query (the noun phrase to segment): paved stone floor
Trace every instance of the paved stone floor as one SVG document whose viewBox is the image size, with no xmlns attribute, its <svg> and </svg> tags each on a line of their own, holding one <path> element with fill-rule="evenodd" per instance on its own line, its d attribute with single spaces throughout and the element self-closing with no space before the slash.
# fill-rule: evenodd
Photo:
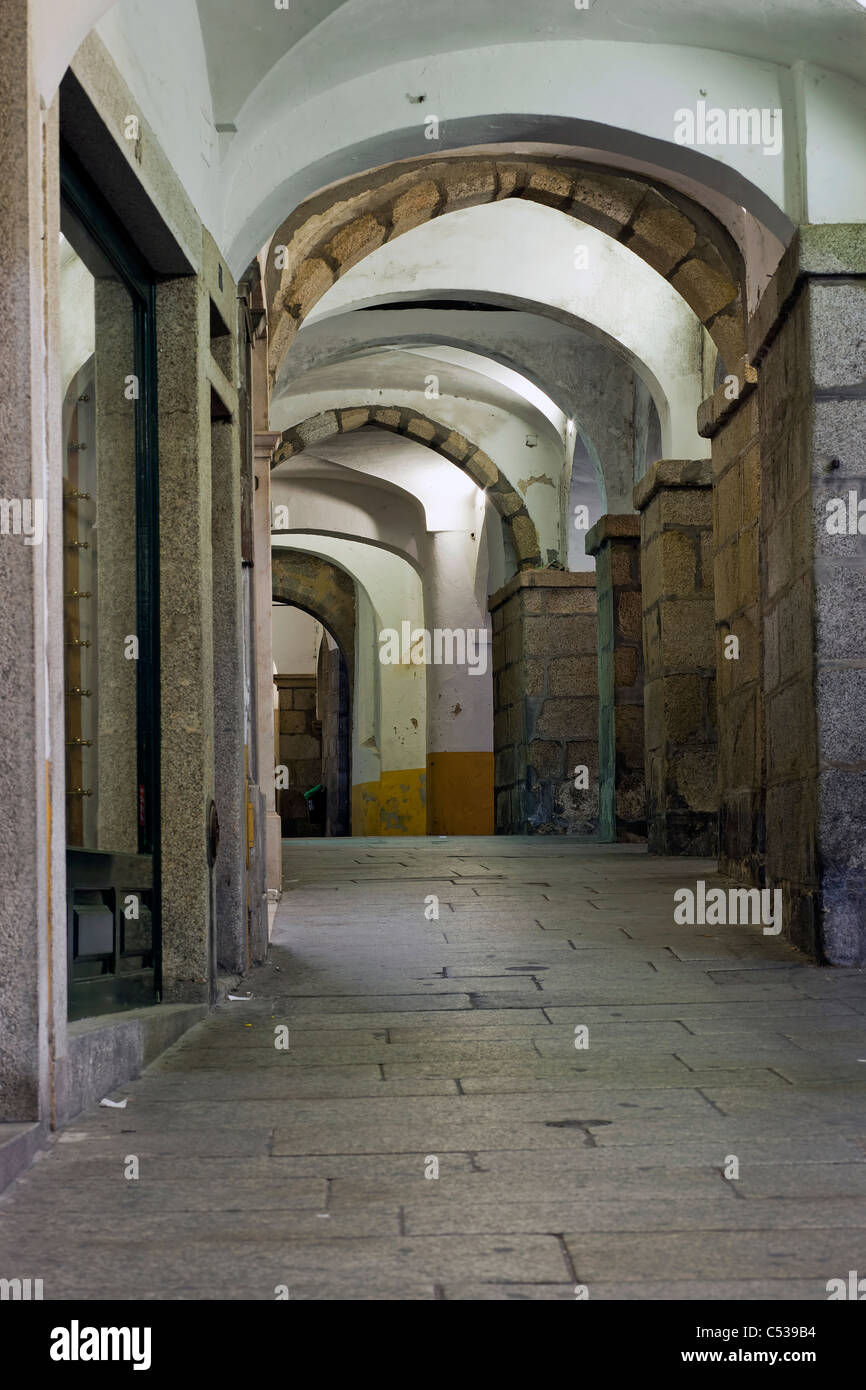
<svg viewBox="0 0 866 1390">
<path fill-rule="evenodd" d="M 268 964 L 246 978 L 250 1001 L 226 1002 L 114 1099 L 129 1095 L 126 1109 L 93 1108 L 74 1123 L 0 1201 L 0 1274 L 43 1277 L 46 1298 L 271 1299 L 282 1285 L 293 1299 L 574 1299 L 577 1284 L 593 1299 L 826 1299 L 826 1280 L 866 1266 L 866 971 L 818 969 L 756 927 L 674 926 L 673 891 L 714 873 L 709 861 L 653 860 L 637 849 L 537 838 L 299 841 L 285 851 L 286 885 Z M 439 898 L 439 920 L 425 919 L 425 897 Z M 575 1028 L 588 1028 L 588 1048 L 575 1049 Z M 739 1179 L 723 1176 L 731 1155 L 739 1161 Z M 276 1047 L 281 1024 L 289 1028 L 289 1050 Z M 140 1177 L 124 1177 L 134 1154 Z"/>
</svg>

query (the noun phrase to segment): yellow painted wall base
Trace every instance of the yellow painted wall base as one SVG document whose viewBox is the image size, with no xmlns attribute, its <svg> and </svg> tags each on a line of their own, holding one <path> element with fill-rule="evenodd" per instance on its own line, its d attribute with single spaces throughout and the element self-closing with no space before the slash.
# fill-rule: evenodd
<svg viewBox="0 0 866 1390">
<path fill-rule="evenodd" d="M 429 833 L 435 835 L 492 835 L 494 831 L 494 754 L 490 752 L 439 752 L 427 756 L 427 789 Z"/>
<path fill-rule="evenodd" d="M 439 752 L 428 757 L 426 770 L 386 771 L 379 781 L 354 785 L 352 789 L 352 834 L 357 836 L 446 835 L 490 835 L 494 833 L 494 797 L 493 784 L 494 756 L 492 752 Z"/>
<path fill-rule="evenodd" d="M 427 832 L 426 770 L 422 769 L 384 772 L 379 781 L 355 785 L 352 789 L 352 834 L 375 836 L 424 836 Z"/>
</svg>

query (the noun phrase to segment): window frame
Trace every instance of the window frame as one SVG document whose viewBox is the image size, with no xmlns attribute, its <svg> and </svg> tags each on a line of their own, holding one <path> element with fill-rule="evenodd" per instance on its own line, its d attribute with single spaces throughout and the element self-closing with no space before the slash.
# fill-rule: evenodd
<svg viewBox="0 0 866 1390">
<path fill-rule="evenodd" d="M 60 146 L 60 182 L 61 216 L 64 208 L 77 221 L 126 286 L 133 306 L 133 370 L 138 380 L 138 396 L 134 404 L 135 435 L 136 577 L 136 622 L 139 647 L 136 674 L 137 711 L 138 855 L 152 857 L 154 1003 L 161 997 L 162 948 L 160 886 L 160 630 L 157 348 L 156 337 L 156 277 L 105 199 L 61 137 Z M 114 1007 L 125 1007 L 120 996 Z"/>
</svg>

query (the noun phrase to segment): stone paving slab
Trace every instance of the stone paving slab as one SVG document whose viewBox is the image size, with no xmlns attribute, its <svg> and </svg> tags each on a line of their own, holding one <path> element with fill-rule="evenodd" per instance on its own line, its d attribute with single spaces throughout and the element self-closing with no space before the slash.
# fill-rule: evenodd
<svg viewBox="0 0 866 1390">
<path fill-rule="evenodd" d="M 144 1237 L 158 1245 L 221 1241 L 228 1247 L 246 1241 L 280 1242 L 309 1237 L 320 1242 L 327 1225 L 327 1239 L 341 1240 L 350 1237 L 400 1235 L 398 1209 L 377 1203 L 330 1212 L 277 1204 L 247 1207 L 241 1210 L 216 1205 L 208 1210 L 154 1210 L 147 1204 L 137 1211 L 134 1200 L 117 1205 L 109 1204 L 96 1230 L 93 1211 L 76 1207 L 63 1218 L 63 1230 L 54 1247 L 59 1254 L 66 1248 L 71 1255 L 78 1248 L 86 1248 L 91 1241 L 121 1247 L 125 1241 L 124 1220 L 141 1221 Z M 30 1252 L 32 1239 L 42 1240 L 43 1217 L 34 1213 L 26 1215 L 12 1209 L 4 1218 L 5 1237 L 23 1254 Z"/>
<path fill-rule="evenodd" d="M 272 1154 L 339 1153 L 370 1153 L 381 1147 L 387 1149 L 408 1148 L 420 1153 L 440 1154 L 454 1150 L 469 1151 L 515 1147 L 524 1150 L 562 1149 L 570 1154 L 582 1148 L 620 1146 L 638 1149 L 647 1143 L 660 1143 L 682 1134 L 687 1127 L 701 1135 L 715 1140 L 718 1152 L 739 1152 L 739 1147 L 761 1136 L 761 1126 L 733 1126 L 721 1116 L 710 1112 L 697 1121 L 692 1110 L 680 1116 L 669 1111 L 662 1115 L 645 1116 L 630 1122 L 589 1115 L 561 1122 L 530 1124 L 433 1122 L 429 1120 L 381 1125 L 348 1134 L 341 1125 L 315 1124 L 275 1128 L 271 1144 Z M 787 1119 L 780 1131 L 787 1137 L 801 1137 L 811 1132 L 805 1118 Z"/>
<path fill-rule="evenodd" d="M 539 1183 L 544 1183 L 549 1172 L 592 1170 L 592 1176 L 639 1171 L 646 1166 L 678 1168 L 689 1165 L 702 1169 L 709 1167 L 721 1169 L 731 1148 L 726 1142 L 720 1147 L 718 1138 L 695 1135 L 693 1126 L 691 1132 L 674 1143 L 652 1138 L 648 1132 L 639 1146 L 627 1144 L 595 1145 L 569 1150 L 473 1150 L 474 1159 L 484 1172 L 536 1173 Z M 809 1137 L 789 1136 L 767 1138 L 766 1132 L 739 1136 L 739 1146 L 736 1151 L 742 1169 L 747 1164 L 795 1165 L 799 1169 L 813 1163 L 857 1163 L 866 1160 L 866 1148 L 857 1136 L 843 1137 L 829 1130 Z M 727 1137 L 734 1138 L 734 1131 L 729 1129 Z"/>
<path fill-rule="evenodd" d="M 434 1209 L 429 1203 L 403 1205 L 404 1229 L 413 1236 L 449 1230 L 468 1234 L 477 1232 L 538 1233 L 549 1231 L 559 1223 L 566 1229 L 578 1228 L 583 1232 L 688 1232 L 695 1236 L 725 1231 L 733 1221 L 741 1231 L 858 1230 L 866 1232 L 866 1205 L 857 1197 L 824 1200 L 815 1207 L 794 1199 L 772 1202 L 752 1202 L 741 1212 L 735 1193 L 725 1196 L 719 1183 L 719 1193 L 645 1199 L 558 1197 L 556 1201 L 515 1202 L 490 1204 L 450 1202 L 445 1213 Z M 739 1209 L 734 1213 L 730 1207 L 735 1201 Z"/>
<path fill-rule="evenodd" d="M 809 1019 L 811 1028 L 818 1020 L 832 1027 L 829 1020 L 844 1019 L 846 1027 L 856 1023 L 857 1016 L 849 1004 L 820 1002 L 803 998 L 784 1002 L 727 1000 L 716 997 L 700 1002 L 671 1002 L 624 1004 L 605 1006 L 583 1006 L 581 1011 L 587 1023 L 623 1020 L 680 1020 L 693 1033 L 733 1032 L 742 1034 L 755 1024 L 758 1028 L 757 1037 L 766 1036 L 767 1027 L 779 1031 L 800 1019 Z M 553 1023 L 569 1023 L 571 1014 L 545 1003 L 545 1013 Z"/>
<path fill-rule="evenodd" d="M 574 1284 L 474 1283 L 453 1282 L 449 1281 L 441 1288 L 441 1297 L 448 1301 L 575 1301 Z"/>
<path fill-rule="evenodd" d="M 138 1093 L 142 1098 L 151 1095 L 162 1104 L 184 1104 L 191 1100 L 233 1105 L 242 1100 L 251 1101 L 333 1099 L 364 1096 L 383 1098 L 419 1095 L 458 1095 L 459 1089 L 456 1079 L 414 1077 L 381 1078 L 379 1069 L 368 1066 L 356 1066 L 340 1069 L 316 1068 L 311 1072 L 300 1067 L 285 1073 L 276 1068 L 240 1076 L 215 1070 L 181 1073 L 179 1083 L 176 1074 L 162 1073 L 159 1078 L 149 1078 Z"/>
<path fill-rule="evenodd" d="M 269 1173 L 267 1181 L 239 1177 L 235 1172 L 224 1180 L 156 1177 L 146 1164 L 139 1181 L 130 1181 L 124 1175 L 126 1163 L 115 1162 L 93 1177 L 92 1166 L 74 1182 L 66 1175 L 63 1183 L 39 1192 L 40 1218 L 50 1213 L 52 1221 L 67 1213 L 93 1221 L 93 1212 L 127 1215 L 173 1213 L 228 1213 L 296 1210 L 322 1213 L 328 1205 L 329 1192 L 327 1178 L 273 1178 Z M 24 1190 L 10 1202 L 9 1213 L 14 1216 L 16 1206 L 21 1207 Z"/>
<path fill-rule="evenodd" d="M 403 1123 L 410 1126 L 427 1124 L 438 1129 L 445 1125 L 508 1124 L 573 1125 L 572 1117 L 577 1111 L 576 1096 L 521 1095 L 516 1096 L 416 1097 L 379 1099 L 371 1098 L 308 1101 L 300 1100 L 292 1104 L 292 1123 L 297 1127 L 307 1124 L 314 1126 L 376 1130 L 376 1126 Z M 588 1103 L 603 1114 L 630 1122 L 642 1121 L 645 1115 L 692 1115 L 698 1120 L 719 1118 L 717 1111 L 698 1090 L 689 1088 L 666 1091 L 593 1090 L 579 1099 L 584 1111 Z M 211 1110 L 206 1103 L 189 1102 L 189 1118 L 205 1122 Z M 241 1121 L 245 1118 L 242 1101 L 237 1107 Z M 265 1113 L 269 1102 L 263 1102 L 257 1113 Z M 164 1107 L 173 1113 L 178 1107 Z M 786 1090 L 789 1100 L 793 1093 Z"/>
<path fill-rule="evenodd" d="M 366 996 L 388 1000 L 388 1011 L 392 1012 L 392 1003 L 401 997 L 399 990 L 406 988 L 407 980 L 378 976 L 375 980 L 343 979 L 330 982 L 331 990 L 324 989 L 322 979 L 317 975 L 316 979 L 300 983 L 293 989 L 281 981 L 281 992 L 267 1001 L 270 1007 L 306 1013 L 308 1000 L 323 1000 L 325 1010 L 331 1009 L 335 998 L 345 994 L 349 1011 L 356 1011 L 359 1000 L 365 1000 Z M 494 994 L 498 989 L 529 994 L 541 992 L 542 986 L 536 983 L 530 972 L 449 978 L 438 973 L 434 976 L 431 966 L 430 978 L 416 977 L 411 979 L 416 991 L 410 996 L 414 1001 L 428 995 L 437 996 L 433 1008 L 466 1007 L 465 995 L 483 990 Z M 250 1006 L 238 1004 L 238 1010 L 255 1011 L 255 1001 L 250 1001 Z M 428 1007 L 428 998 L 418 1007 Z M 441 1003 L 441 997 L 454 1003 Z M 390 986 L 394 995 L 386 993 Z"/>
<path fill-rule="evenodd" d="M 459 1079 L 462 1092 L 467 1095 L 479 1093 L 500 1094 L 515 1092 L 565 1091 L 577 1094 L 585 1105 L 586 1091 L 596 1091 L 600 1085 L 615 1085 L 622 1079 L 623 1069 L 619 1064 L 592 1068 L 582 1072 L 572 1067 L 559 1067 L 547 1073 L 539 1073 L 538 1068 L 522 1076 L 515 1074 L 505 1077 L 496 1072 L 489 1076 L 463 1075 Z M 670 1064 L 670 1069 L 657 1063 L 645 1065 L 629 1063 L 628 1079 L 648 1090 L 676 1088 L 700 1089 L 705 1092 L 705 1086 L 717 1084 L 720 1076 L 739 1085 L 778 1088 L 789 1083 L 778 1073 L 763 1068 L 743 1068 L 736 1072 L 691 1072 L 672 1058 L 661 1061 Z"/>
<path fill-rule="evenodd" d="M 591 1299 L 823 1300 L 826 1280 L 866 1263 L 866 1062 L 866 972 L 818 970 L 785 944 L 749 927 L 694 930 L 671 920 L 675 888 L 715 875 L 710 861 L 650 859 L 639 846 L 600 846 L 556 837 L 294 842 L 286 847 L 286 879 L 299 879 L 280 905 L 269 960 L 243 981 L 251 1000 L 220 1005 L 135 1082 L 113 1094 L 129 1098 L 123 1111 L 95 1107 L 73 1122 L 0 1201 L 0 1276 L 26 1265 L 52 1298 L 268 1299 L 286 1285 L 293 1300 L 573 1301 L 575 1283 L 587 1283 Z M 426 893 L 440 896 L 439 922 L 422 918 Z M 276 1050 L 274 1029 L 289 1025 L 289 1051 Z M 574 1027 L 589 1027 L 589 1049 L 574 1049 Z M 139 1179 L 124 1177 L 130 1154 L 139 1159 Z M 738 1179 L 723 1176 L 731 1154 L 740 1162 Z"/>
<path fill-rule="evenodd" d="M 653 1279 L 686 1280 L 815 1279 L 817 1296 L 827 1297 L 823 1287 L 829 1278 L 845 1276 L 850 1268 L 861 1269 L 866 1259 L 866 1230 L 843 1231 L 811 1228 L 802 1230 L 750 1231 L 654 1232 L 650 1235 L 635 1233 L 564 1233 L 565 1243 L 575 1265 L 578 1281 Z"/>
<path fill-rule="evenodd" d="M 757 1280 L 747 1279 L 726 1281 L 680 1280 L 663 1282 L 647 1280 L 624 1283 L 594 1282 L 588 1290 L 589 1298 L 598 1301 L 683 1301 L 706 1302 L 751 1301 L 813 1301 L 826 1297 L 824 1283 L 819 1280 L 787 1278 Z M 804 1316 L 803 1325 L 808 1325 L 808 1318 Z M 574 1291 L 569 1289 L 570 1296 L 574 1298 Z M 450 1296 L 446 1288 L 446 1297 Z"/>
<path fill-rule="evenodd" d="M 528 1028 L 533 1031 L 550 1027 L 540 1006 L 505 1010 L 474 1010 L 470 1009 L 402 1012 L 398 1010 L 363 1016 L 364 1028 L 376 1031 L 389 1029 L 391 1041 L 401 1041 L 394 1036 L 394 1030 L 409 1028 L 421 1032 L 422 1037 L 441 1036 L 444 1032 L 454 1030 L 493 1030 L 501 1026 L 506 1026 L 510 1033 L 519 1028 Z M 324 1031 L 336 1033 L 344 1029 L 357 1031 L 358 1018 L 356 1013 L 346 1014 L 337 1012 L 332 1014 L 306 1014 L 293 1020 L 293 1031 L 299 1036 L 308 1036 Z"/>
<path fill-rule="evenodd" d="M 176 1296 L 171 1289 L 191 1285 L 209 1287 L 212 1298 L 220 1298 L 225 1287 L 247 1288 L 247 1297 L 272 1297 L 275 1284 L 286 1283 L 293 1297 L 296 1287 L 310 1281 L 330 1290 L 328 1298 L 368 1298 L 378 1284 L 397 1289 L 402 1279 L 431 1284 L 447 1277 L 558 1282 L 571 1277 L 568 1257 L 556 1236 L 447 1235 L 426 1237 L 376 1236 L 303 1238 L 250 1232 L 245 1238 L 232 1234 L 166 1240 L 159 1225 L 151 1231 L 149 1216 L 140 1220 L 140 1239 L 134 1251 L 129 1250 L 129 1235 L 122 1227 L 97 1235 L 70 1231 L 70 1246 L 55 1241 L 52 1254 L 45 1254 L 36 1237 L 29 1243 L 19 1241 L 16 1250 L 29 1269 L 37 1261 L 44 1272 L 46 1298 L 114 1298 L 119 1287 L 135 1298 L 141 1285 L 154 1287 L 158 1277 L 166 1297 Z"/>
<path fill-rule="evenodd" d="M 805 1203 L 822 1204 L 825 1199 L 853 1196 L 866 1196 L 866 1155 L 862 1162 L 817 1163 L 785 1166 L 756 1163 L 748 1163 L 741 1166 L 737 1189 L 740 1196 L 757 1201 L 765 1199 L 775 1202 L 791 1197 L 796 1197 Z"/>
<path fill-rule="evenodd" d="M 330 1010 L 361 1014 L 400 1011 L 412 1012 L 433 1009 L 462 1009 L 472 1007 L 468 994 L 452 988 L 437 996 L 418 990 L 412 993 L 399 995 L 361 994 L 342 996 L 296 996 L 292 998 L 290 1007 L 292 1016 L 301 1016 L 307 1013 L 319 1014 L 326 1013 Z M 284 1011 L 289 1007 L 285 1000 L 277 998 L 273 1002 L 273 1007 L 282 1007 Z"/>
</svg>

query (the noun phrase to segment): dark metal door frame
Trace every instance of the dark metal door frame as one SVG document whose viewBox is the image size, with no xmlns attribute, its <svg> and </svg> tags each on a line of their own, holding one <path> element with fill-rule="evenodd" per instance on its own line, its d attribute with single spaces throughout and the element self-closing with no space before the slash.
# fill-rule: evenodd
<svg viewBox="0 0 866 1390">
<path fill-rule="evenodd" d="M 134 369 L 140 387 L 135 401 L 136 507 L 136 598 L 139 651 L 137 666 L 138 856 L 79 849 L 67 850 L 67 885 L 69 964 L 69 1010 L 71 1018 L 158 1002 L 161 995 L 160 832 L 159 547 L 156 316 L 156 280 L 109 205 L 61 139 L 60 162 L 61 201 L 125 284 L 133 303 Z M 114 917 L 113 951 L 103 954 L 104 974 L 77 982 L 72 975 L 77 937 L 74 908 L 76 889 L 90 905 L 98 894 Z M 152 927 L 151 969 L 125 977 L 117 969 L 124 951 L 124 898 L 129 891 L 146 894 Z"/>
</svg>

